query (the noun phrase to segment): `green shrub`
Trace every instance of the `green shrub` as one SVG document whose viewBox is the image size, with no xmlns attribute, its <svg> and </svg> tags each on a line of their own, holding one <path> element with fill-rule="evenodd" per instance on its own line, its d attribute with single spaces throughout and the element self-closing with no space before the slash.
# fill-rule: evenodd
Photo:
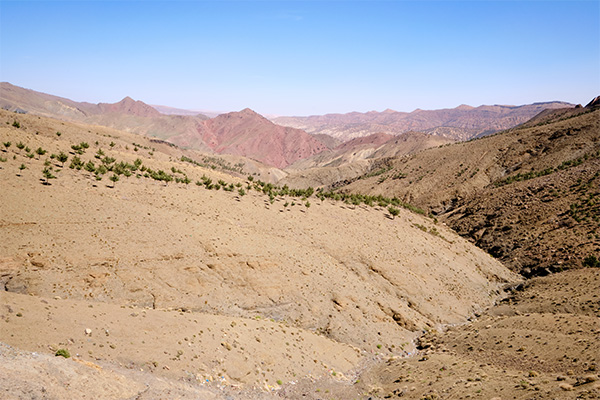
<svg viewBox="0 0 600 400">
<path fill-rule="evenodd" d="M 64 167 L 64 163 L 68 160 L 68 155 L 61 151 L 56 157 L 57 160 L 62 163 L 63 168 Z"/>
<path fill-rule="evenodd" d="M 39 157 L 40 156 L 44 155 L 47 151 L 45 150 L 40 147 L 36 150 L 36 155 L 37 153 Z"/>
<path fill-rule="evenodd" d="M 66 349 L 60 349 L 56 351 L 55 356 L 61 356 L 65 358 L 70 358 L 70 352 Z"/>
<path fill-rule="evenodd" d="M 114 188 L 117 181 L 119 181 L 119 176 L 115 174 L 114 174 L 108 179 L 113 182 L 113 186 L 112 187 Z"/>
<path fill-rule="evenodd" d="M 94 163 L 90 160 L 85 164 L 84 169 L 89 172 L 92 173 L 96 170 Z"/>
<path fill-rule="evenodd" d="M 77 156 L 74 156 L 69 167 L 69 168 L 74 169 L 81 170 L 81 169 L 84 165 L 83 161 Z"/>
<path fill-rule="evenodd" d="M 45 179 L 45 183 L 43 183 L 47 185 L 51 184 L 49 182 L 50 179 L 54 179 L 57 177 L 52 174 L 52 168 L 44 168 L 44 169 L 42 172 Z"/>
<path fill-rule="evenodd" d="M 600 262 L 595 255 L 589 255 L 583 260 L 582 265 L 585 267 L 595 268 L 600 267 Z"/>
</svg>

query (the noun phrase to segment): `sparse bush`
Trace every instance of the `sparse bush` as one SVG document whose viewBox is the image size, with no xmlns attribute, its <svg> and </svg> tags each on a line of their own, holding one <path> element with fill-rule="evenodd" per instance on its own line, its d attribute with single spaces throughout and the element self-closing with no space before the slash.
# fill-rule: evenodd
<svg viewBox="0 0 600 400">
<path fill-rule="evenodd" d="M 116 159 L 112 157 L 107 156 L 103 158 L 102 161 L 105 165 L 109 165 L 115 162 L 116 160 Z"/>
<path fill-rule="evenodd" d="M 61 356 L 65 358 L 70 358 L 70 352 L 66 349 L 60 349 L 56 351 L 55 356 Z"/>
<path fill-rule="evenodd" d="M 62 134 L 61 132 L 57 131 L 56 134 L 56 136 L 60 137 Z"/>
<path fill-rule="evenodd" d="M 104 165 L 101 165 L 97 167 L 95 171 L 97 177 L 105 174 L 109 171 L 108 170 Z"/>
<path fill-rule="evenodd" d="M 583 260 L 582 265 L 585 267 L 595 268 L 600 267 L 600 262 L 596 256 L 594 255 L 589 255 Z"/>
<path fill-rule="evenodd" d="M 64 163 L 68 160 L 68 155 L 61 151 L 56 157 L 57 161 L 61 162 L 63 167 L 64 167 Z"/>
<path fill-rule="evenodd" d="M 84 169 L 89 172 L 93 174 L 96 169 L 94 163 L 90 160 L 85 164 Z"/>
<path fill-rule="evenodd" d="M 11 142 L 9 140 L 8 142 L 4 142 L 3 144 L 6 149 L 7 151 L 10 146 L 11 146 Z"/>
<path fill-rule="evenodd" d="M 40 147 L 36 150 L 36 154 L 38 154 L 38 156 L 42 156 L 42 155 L 46 154 L 47 151 L 43 149 Z M 39 160 L 39 157 L 38 158 Z"/>
<path fill-rule="evenodd" d="M 240 196 L 244 196 L 246 193 L 246 191 L 242 188 L 241 187 L 238 191 L 238 193 Z"/>
<path fill-rule="evenodd" d="M 81 170 L 81 169 L 84 165 L 83 161 L 77 156 L 74 156 L 69 167 L 69 168 L 74 169 Z"/>
<path fill-rule="evenodd" d="M 14 121 L 12 125 L 13 127 L 20 128 L 21 126 L 19 122 L 15 120 Z"/>
<path fill-rule="evenodd" d="M 49 168 L 44 168 L 44 170 L 42 172 L 45 179 L 45 180 L 44 184 L 49 185 L 50 185 L 49 181 L 50 179 L 54 179 L 57 177 L 52 174 L 52 172 L 53 172 L 51 167 Z"/>
<path fill-rule="evenodd" d="M 18 142 L 16 145 L 16 146 L 19 150 L 23 150 L 25 148 L 25 144 L 21 143 L 23 142 Z"/>
<path fill-rule="evenodd" d="M 393 219 L 398 215 L 399 215 L 400 210 L 392 206 L 389 206 L 388 208 L 388 212 L 389 212 Z"/>
<path fill-rule="evenodd" d="M 113 186 L 112 187 L 114 188 L 117 181 L 119 181 L 119 176 L 115 174 L 114 174 L 108 179 L 113 182 Z"/>
</svg>

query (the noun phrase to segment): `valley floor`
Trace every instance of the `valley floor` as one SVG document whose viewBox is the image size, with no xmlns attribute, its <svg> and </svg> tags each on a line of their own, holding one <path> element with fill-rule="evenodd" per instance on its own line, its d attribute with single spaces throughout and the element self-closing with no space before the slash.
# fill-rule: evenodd
<svg viewBox="0 0 600 400">
<path fill-rule="evenodd" d="M 135 362 L 137 355 L 150 351 L 143 346 L 169 345 L 169 341 L 148 335 L 148 325 L 162 324 L 168 327 L 170 319 L 192 331 L 212 328 L 222 333 L 231 327 L 231 318 L 202 316 L 174 311 L 143 310 L 65 300 L 49 299 L 4 292 L 0 294 L 1 341 L 20 348 L 35 349 L 35 343 L 55 343 L 54 351 L 62 345 L 69 346 L 75 351 L 98 357 L 95 362 L 86 361 L 76 353 L 69 359 L 51 356 L 48 346 L 40 346 L 37 352 L 27 352 L 5 345 L 0 346 L 0 385 L 4 399 L 56 398 L 92 398 L 151 399 L 155 398 L 330 399 L 404 398 L 409 399 L 600 399 L 599 361 L 600 356 L 600 269 L 579 269 L 538 278 L 510 287 L 506 298 L 468 323 L 448 327 L 442 334 L 432 330 L 419 338 L 419 352 L 409 357 L 371 358 L 366 367 L 350 376 L 321 375 L 266 388 L 251 390 L 238 389 L 216 379 L 210 382 L 177 378 L 168 374 L 168 367 L 178 368 L 187 361 L 173 349 L 181 347 L 186 355 L 199 344 L 170 332 L 173 347 L 165 347 L 164 356 L 156 364 Z M 293 338 L 293 331 L 273 323 L 270 328 L 282 343 Z M 119 328 L 125 320 L 127 329 L 136 329 L 138 342 L 123 342 Z M 251 332 L 241 335 L 239 345 L 246 348 L 250 357 L 257 348 L 242 338 L 255 340 Z M 356 362 L 351 350 L 345 355 L 329 347 L 329 357 L 345 358 L 347 362 Z M 76 329 L 70 320 L 91 307 L 94 311 L 87 320 L 80 318 Z M 307 350 L 311 357 L 327 357 L 319 353 L 319 338 Z M 219 354 L 220 343 L 207 340 L 202 346 Z M 43 328 L 23 336 L 23 327 L 29 323 Z M 265 329 L 264 325 L 245 321 L 246 330 Z M 59 343 L 59 337 L 70 337 L 69 343 Z M 312 340 L 300 333 L 301 340 Z M 112 361 L 104 359 L 113 352 Z M 85 330 L 89 325 L 91 331 L 88 336 Z"/>
</svg>

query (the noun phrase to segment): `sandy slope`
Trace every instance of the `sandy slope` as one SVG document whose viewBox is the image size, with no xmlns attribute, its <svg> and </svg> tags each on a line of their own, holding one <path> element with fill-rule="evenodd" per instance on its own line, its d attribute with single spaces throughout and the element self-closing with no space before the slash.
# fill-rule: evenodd
<svg viewBox="0 0 600 400">
<path fill-rule="evenodd" d="M 385 355 L 403 355 L 412 350 L 412 340 L 421 329 L 465 321 L 468 316 L 492 304 L 502 285 L 519 279 L 489 256 L 441 225 L 404 210 L 393 220 L 384 209 L 355 207 L 311 199 L 281 198 L 272 200 L 252 189 L 245 197 L 233 192 L 209 190 L 192 184 L 204 174 L 233 183 L 242 181 L 179 161 L 179 150 L 137 136 L 106 129 L 2 112 L 0 122 L 0 140 L 13 143 L 2 155 L 0 178 L 4 190 L 0 191 L 0 229 L 4 240 L 0 244 L 0 283 L 9 293 L 3 294 L 0 341 L 34 351 L 51 353 L 49 346 L 65 346 L 85 360 L 109 362 L 150 369 L 157 375 L 176 379 L 223 376 L 230 385 L 278 386 L 295 380 L 323 376 L 342 379 L 366 359 Z M 192 185 L 159 182 L 145 177 L 122 177 L 114 186 L 105 177 L 97 182 L 89 172 L 73 170 L 49 159 L 56 176 L 47 186 L 41 183 L 43 164 L 49 154 L 70 150 L 71 143 L 88 142 L 90 147 L 81 158 L 96 161 L 92 155 L 100 148 L 120 162 L 142 157 L 144 166 L 169 171 L 172 167 L 191 178 Z M 29 158 L 15 146 L 20 140 L 32 149 L 43 147 L 48 154 Z M 134 152 L 134 141 L 143 147 Z M 18 118 L 21 128 L 11 125 Z"/>
</svg>

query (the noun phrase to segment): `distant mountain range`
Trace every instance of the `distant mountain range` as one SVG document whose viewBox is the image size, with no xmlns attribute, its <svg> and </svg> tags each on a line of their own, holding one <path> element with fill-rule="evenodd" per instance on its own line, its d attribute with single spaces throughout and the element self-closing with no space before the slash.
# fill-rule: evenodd
<svg viewBox="0 0 600 400">
<path fill-rule="evenodd" d="M 185 148 L 195 149 L 209 153 L 229 154 L 247 157 L 276 167 L 282 168 L 330 149 L 350 140 L 376 134 L 365 141 L 353 141 L 345 146 L 368 145 L 370 151 L 382 144 L 382 140 L 410 131 L 420 131 L 428 134 L 453 140 L 465 140 L 519 125 L 544 110 L 574 106 L 563 102 L 538 103 L 522 106 L 481 106 L 476 108 L 465 105 L 452 109 L 426 111 L 418 110 L 408 113 L 392 111 L 340 114 L 305 117 L 280 117 L 269 120 L 249 109 L 218 115 L 213 118 L 191 111 L 162 106 L 152 106 L 128 97 L 115 104 L 78 102 L 64 98 L 27 89 L 4 82 L 0 84 L 0 107 L 7 110 L 105 126 L 128 131 L 165 140 Z M 342 146 L 335 155 L 328 154 L 324 159 L 337 157 L 344 151 Z M 405 150 L 393 150 L 400 155 Z"/>
<path fill-rule="evenodd" d="M 277 125 L 249 109 L 220 115 L 212 119 L 204 115 L 164 115 L 151 106 L 127 97 L 117 103 L 111 104 L 102 103 L 96 104 L 75 101 L 19 87 L 3 82 L 0 86 L 0 107 L 11 111 L 24 112 L 56 118 L 111 127 L 163 139 L 182 147 L 197 149 L 205 152 L 238 155 L 251 158 L 276 167 L 282 168 L 302 158 L 309 157 L 328 148 L 323 142 L 301 130 Z"/>
<path fill-rule="evenodd" d="M 312 134 L 327 134 L 344 141 L 381 132 L 395 135 L 410 131 L 421 131 L 447 137 L 454 140 L 465 140 L 486 135 L 510 128 L 525 122 L 544 110 L 570 107 L 574 107 L 573 104 L 555 101 L 518 106 L 494 105 L 484 105 L 477 107 L 462 105 L 453 109 L 427 110 L 418 109 L 410 113 L 394 111 L 389 109 L 382 112 L 373 111 L 365 113 L 354 112 L 345 114 L 329 114 L 317 116 L 299 117 L 280 117 L 272 119 L 275 123 L 300 129 Z"/>
</svg>

